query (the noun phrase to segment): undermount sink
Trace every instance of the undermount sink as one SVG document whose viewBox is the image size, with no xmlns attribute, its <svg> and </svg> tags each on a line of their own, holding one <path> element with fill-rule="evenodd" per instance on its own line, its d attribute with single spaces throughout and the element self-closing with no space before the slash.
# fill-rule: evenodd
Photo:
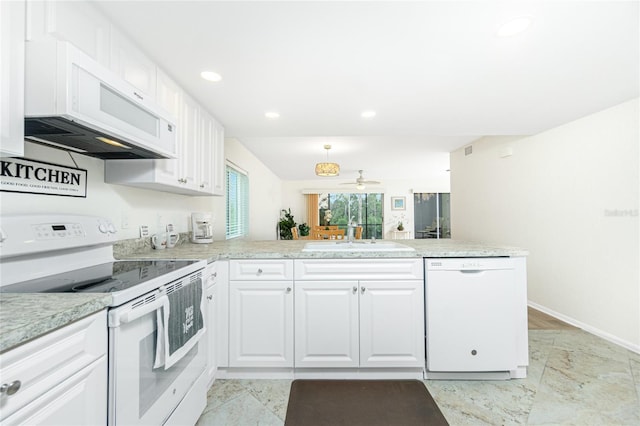
<svg viewBox="0 0 640 426">
<path fill-rule="evenodd" d="M 335 251 L 343 252 L 344 251 L 351 251 L 390 252 L 411 251 L 415 251 L 414 248 L 401 244 L 393 242 L 383 242 L 377 241 L 373 242 L 369 241 L 356 241 L 352 242 L 342 241 L 320 241 L 318 242 L 310 242 L 306 243 L 302 251 L 305 252 L 314 252 L 318 251 L 322 252 Z"/>
</svg>

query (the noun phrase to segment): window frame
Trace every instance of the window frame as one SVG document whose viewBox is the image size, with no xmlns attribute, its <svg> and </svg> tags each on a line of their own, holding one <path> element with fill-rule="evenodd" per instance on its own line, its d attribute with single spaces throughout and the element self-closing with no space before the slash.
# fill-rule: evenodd
<svg viewBox="0 0 640 426">
<path fill-rule="evenodd" d="M 225 205 L 225 214 L 226 218 L 225 225 L 225 236 L 226 240 L 245 237 L 249 234 L 249 177 L 247 172 L 231 162 L 227 162 L 225 168 L 225 194 L 226 198 Z M 235 208 L 235 214 L 232 214 L 232 208 Z"/>
</svg>

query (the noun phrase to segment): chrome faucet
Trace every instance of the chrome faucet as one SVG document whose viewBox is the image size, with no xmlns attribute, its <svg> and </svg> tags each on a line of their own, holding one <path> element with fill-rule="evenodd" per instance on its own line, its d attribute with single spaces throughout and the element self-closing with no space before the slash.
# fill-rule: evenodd
<svg viewBox="0 0 640 426">
<path fill-rule="evenodd" d="M 351 242 L 355 241 L 354 240 L 355 227 L 358 225 L 354 222 L 353 216 L 348 223 L 347 226 L 347 241 Z"/>
</svg>

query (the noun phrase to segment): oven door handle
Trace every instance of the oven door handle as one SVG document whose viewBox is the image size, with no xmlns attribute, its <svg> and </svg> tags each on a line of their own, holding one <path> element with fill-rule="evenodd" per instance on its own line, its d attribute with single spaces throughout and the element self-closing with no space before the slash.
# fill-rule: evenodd
<svg viewBox="0 0 640 426">
<path fill-rule="evenodd" d="M 137 308 L 125 311 L 119 314 L 116 319 L 114 326 L 118 326 L 122 323 L 124 324 L 129 323 L 159 309 L 163 307 L 168 306 L 169 300 L 167 296 L 163 295 L 154 301 Z"/>
</svg>

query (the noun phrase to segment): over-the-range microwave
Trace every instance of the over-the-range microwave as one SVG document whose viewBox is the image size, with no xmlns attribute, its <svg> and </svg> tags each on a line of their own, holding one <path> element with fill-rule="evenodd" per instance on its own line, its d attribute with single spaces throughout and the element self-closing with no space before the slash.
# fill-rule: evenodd
<svg viewBox="0 0 640 426">
<path fill-rule="evenodd" d="M 28 140 L 61 148 L 104 159 L 176 158 L 177 133 L 176 119 L 115 73 L 99 63 L 69 42 L 51 40 L 26 42 L 25 51 L 25 136 Z"/>
</svg>

